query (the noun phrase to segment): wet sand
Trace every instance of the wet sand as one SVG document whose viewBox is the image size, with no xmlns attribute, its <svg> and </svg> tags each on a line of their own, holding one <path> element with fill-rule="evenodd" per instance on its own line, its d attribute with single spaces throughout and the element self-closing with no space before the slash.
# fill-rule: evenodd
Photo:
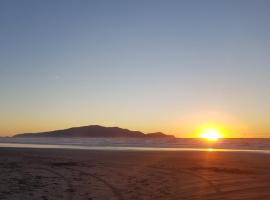
<svg viewBox="0 0 270 200">
<path fill-rule="evenodd" d="M 111 151 L 70 150 L 58 149 L 37 149 L 15 148 L 0 148 L 0 199 L 9 200 L 35 200 L 39 199 L 44 200 L 66 199 L 71 200 L 152 200 L 177 200 L 181 199 L 190 200 L 243 200 L 270 199 L 270 154 L 245 153 L 240 152 L 157 152 Z"/>
</svg>

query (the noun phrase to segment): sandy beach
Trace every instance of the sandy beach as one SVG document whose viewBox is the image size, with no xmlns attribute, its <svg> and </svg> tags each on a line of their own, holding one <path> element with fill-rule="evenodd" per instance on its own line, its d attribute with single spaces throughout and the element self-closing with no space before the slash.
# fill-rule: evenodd
<svg viewBox="0 0 270 200">
<path fill-rule="evenodd" d="M 30 200 L 53 200 L 57 199 L 78 200 L 154 200 L 158 199 L 167 200 L 191 199 L 206 200 L 239 200 L 270 199 L 270 154 L 264 154 L 233 152 L 152 152 L 118 151 L 105 151 L 42 149 L 12 148 L 1 148 L 0 151 L 0 199 L 17 200 L 21 199 Z"/>
</svg>

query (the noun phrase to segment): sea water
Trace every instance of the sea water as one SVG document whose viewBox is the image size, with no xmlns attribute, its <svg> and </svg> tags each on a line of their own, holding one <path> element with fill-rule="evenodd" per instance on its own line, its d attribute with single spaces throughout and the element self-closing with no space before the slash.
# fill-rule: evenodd
<svg viewBox="0 0 270 200">
<path fill-rule="evenodd" d="M 217 141 L 209 141 L 202 139 L 173 138 L 165 139 L 160 139 L 154 138 L 150 139 L 138 138 L 54 138 L 16 138 L 0 138 L 0 147 L 6 147 L 49 148 L 59 148 L 78 149 L 101 150 L 144 150 L 175 151 L 200 151 L 204 150 L 209 151 L 248 151 L 257 152 L 270 153 L 270 139 L 253 139 L 249 138 L 233 139 L 220 139 Z"/>
</svg>

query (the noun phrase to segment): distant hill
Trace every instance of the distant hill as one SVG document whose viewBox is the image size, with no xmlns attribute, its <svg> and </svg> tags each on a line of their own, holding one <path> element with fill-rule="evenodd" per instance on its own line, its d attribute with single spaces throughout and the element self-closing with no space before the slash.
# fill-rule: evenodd
<svg viewBox="0 0 270 200">
<path fill-rule="evenodd" d="M 70 137 L 99 138 L 152 138 L 174 138 L 174 136 L 165 134 L 160 132 L 156 133 L 153 133 L 145 134 L 142 132 L 136 131 L 132 131 L 127 129 L 123 129 L 118 127 L 105 127 L 97 125 L 92 125 L 88 126 L 76 127 L 62 130 L 58 130 L 46 132 L 32 133 L 28 133 L 18 134 L 12 137 L 22 137 L 26 138 L 27 137 L 31 138 L 36 137 L 66 137 L 70 138 Z"/>
</svg>

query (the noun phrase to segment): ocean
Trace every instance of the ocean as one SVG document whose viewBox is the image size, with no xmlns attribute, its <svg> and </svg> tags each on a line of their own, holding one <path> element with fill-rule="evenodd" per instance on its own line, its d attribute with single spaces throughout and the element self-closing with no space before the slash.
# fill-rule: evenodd
<svg viewBox="0 0 270 200">
<path fill-rule="evenodd" d="M 257 152 L 270 153 L 270 139 L 247 138 L 235 139 L 220 139 L 217 141 L 209 141 L 202 139 L 192 139 L 182 138 L 172 139 L 174 138 L 166 139 L 153 139 L 131 138 L 12 138 L 6 137 L 8 138 L 0 138 L 0 147 L 13 147 L 44 148 L 57 148 L 78 149 L 101 150 L 139 150 L 180 151 L 187 150 L 194 151 L 198 150 L 215 151 L 250 151 Z"/>
</svg>

